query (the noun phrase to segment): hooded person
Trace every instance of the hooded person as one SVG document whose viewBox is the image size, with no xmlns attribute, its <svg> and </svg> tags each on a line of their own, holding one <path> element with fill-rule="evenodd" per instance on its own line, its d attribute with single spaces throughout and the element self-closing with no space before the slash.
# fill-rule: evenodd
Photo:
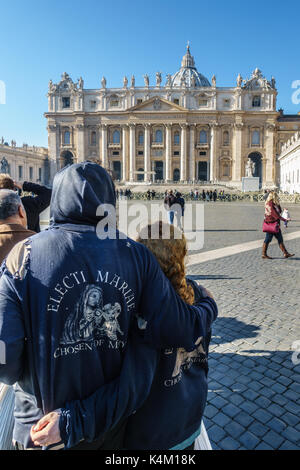
<svg viewBox="0 0 300 470">
<path fill-rule="evenodd" d="M 49 229 L 16 245 L 4 264 L 0 281 L 0 339 L 6 346 L 6 363 L 0 365 L 0 381 L 15 385 L 16 396 L 14 438 L 19 448 L 35 448 L 30 436 L 31 427 L 46 414 L 61 407 L 68 402 L 88 397 L 103 385 L 114 382 L 123 373 L 133 382 L 132 369 L 135 373 L 134 393 L 127 394 L 128 406 L 132 413 L 148 395 L 156 365 L 154 357 L 153 366 L 145 367 L 131 355 L 128 361 L 124 361 L 126 349 L 134 343 L 127 340 L 132 336 L 134 341 L 142 341 L 146 348 L 183 347 L 188 353 L 197 348 L 197 339 L 204 335 L 217 313 L 216 302 L 209 297 L 204 298 L 196 306 L 188 305 L 180 298 L 161 270 L 156 259 L 147 248 L 116 231 L 115 236 L 105 236 L 98 227 L 105 222 L 104 211 L 115 207 L 115 190 L 110 175 L 97 164 L 86 162 L 65 167 L 54 178 L 51 205 L 51 225 Z M 109 441 L 117 440 L 124 428 L 121 413 L 116 413 L 114 396 L 106 396 L 108 406 L 105 419 L 110 422 Z M 78 444 L 84 449 L 104 449 L 103 436 L 89 444 L 87 439 Z M 71 328 L 70 318 L 75 318 L 76 329 Z M 89 429 L 89 418 L 87 417 L 85 428 Z M 91 434 L 94 420 L 90 419 Z M 110 400 L 114 405 L 113 409 L 109 407 Z"/>
</svg>

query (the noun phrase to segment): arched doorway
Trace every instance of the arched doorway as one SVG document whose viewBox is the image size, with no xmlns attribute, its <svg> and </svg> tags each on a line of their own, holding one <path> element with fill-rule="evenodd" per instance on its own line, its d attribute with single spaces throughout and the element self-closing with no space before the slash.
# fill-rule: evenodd
<svg viewBox="0 0 300 470">
<path fill-rule="evenodd" d="M 249 154 L 248 158 L 250 158 L 255 164 L 255 170 L 253 176 L 255 177 L 259 177 L 260 185 L 262 184 L 262 155 L 258 152 L 253 152 Z"/>
<path fill-rule="evenodd" d="M 173 172 L 173 181 L 179 181 L 180 179 L 180 170 L 177 168 L 175 168 Z"/>
<path fill-rule="evenodd" d="M 61 168 L 66 167 L 64 166 L 70 165 L 74 163 L 74 159 L 73 155 L 70 151 L 66 151 L 61 154 Z"/>
</svg>

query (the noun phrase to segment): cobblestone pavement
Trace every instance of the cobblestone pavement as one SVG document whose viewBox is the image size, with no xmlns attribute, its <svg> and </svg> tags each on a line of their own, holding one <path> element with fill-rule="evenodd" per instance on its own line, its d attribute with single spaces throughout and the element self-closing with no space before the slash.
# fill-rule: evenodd
<svg viewBox="0 0 300 470">
<path fill-rule="evenodd" d="M 292 344 L 300 339 L 300 239 L 287 242 L 288 249 L 299 255 L 288 260 L 281 258 L 281 252 L 276 244 L 272 245 L 269 250 L 276 260 L 261 260 L 261 250 L 255 250 L 193 266 L 188 269 L 188 274 L 213 292 L 219 307 L 219 316 L 214 325 L 209 360 L 209 387 L 208 402 L 205 412 L 205 424 L 214 449 L 300 449 L 300 366 L 292 363 Z"/>
</svg>

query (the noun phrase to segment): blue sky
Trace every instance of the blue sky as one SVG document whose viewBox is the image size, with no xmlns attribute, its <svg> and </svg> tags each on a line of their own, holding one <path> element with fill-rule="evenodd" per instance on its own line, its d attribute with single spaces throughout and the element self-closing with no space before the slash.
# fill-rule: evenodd
<svg viewBox="0 0 300 470">
<path fill-rule="evenodd" d="M 108 87 L 121 86 L 123 76 L 135 74 L 137 87 L 143 84 L 143 74 L 148 73 L 150 77 L 150 85 L 154 84 L 155 72 L 161 71 L 165 80 L 166 73 L 173 73 L 178 70 L 189 39 L 198 70 L 210 79 L 214 73 L 217 78 L 217 86 L 234 86 L 239 72 L 245 79 L 258 66 L 268 78 L 275 77 L 278 90 L 278 108 L 283 107 L 286 113 L 298 113 L 300 106 L 292 103 L 292 81 L 300 80 L 299 51 L 299 28 L 300 0 L 272 1 L 267 0 L 244 2 L 235 0 L 219 1 L 140 0 L 123 1 L 69 0 L 47 2 L 43 0 L 2 0 L 0 8 L 1 21 L 0 34 L 0 79 L 6 84 L 6 105 L 0 104 L 0 137 L 4 136 L 7 142 L 14 138 L 19 146 L 25 142 L 31 145 L 47 145 L 46 121 L 42 114 L 47 110 L 47 94 L 49 78 L 57 82 L 65 70 L 75 80 L 82 75 L 86 88 L 99 88 L 101 77 L 105 75 Z"/>
</svg>

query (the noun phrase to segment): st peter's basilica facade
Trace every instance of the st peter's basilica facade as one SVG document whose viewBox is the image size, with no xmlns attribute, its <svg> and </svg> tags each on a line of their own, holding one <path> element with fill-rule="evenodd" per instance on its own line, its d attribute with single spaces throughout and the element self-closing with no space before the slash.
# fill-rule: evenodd
<svg viewBox="0 0 300 470">
<path fill-rule="evenodd" d="M 255 176 L 259 176 L 262 187 L 271 187 L 278 184 L 278 164 L 275 156 L 280 153 L 280 145 L 293 134 L 300 123 L 297 115 L 285 125 L 278 126 L 278 116 L 284 120 L 284 114 L 276 111 L 277 93 L 275 79 L 267 80 L 259 69 L 254 70 L 249 79 L 243 79 L 239 74 L 233 87 L 218 87 L 214 75 L 210 81 L 198 71 L 188 45 L 180 68 L 174 75 L 167 75 L 163 85 L 161 73 L 157 73 L 155 83 L 150 85 L 148 75 L 144 75 L 144 87 L 135 87 L 135 77 L 124 77 L 122 88 L 108 88 L 105 76 L 101 81 L 101 89 L 85 89 L 82 77 L 75 83 L 67 73 L 63 74 L 60 83 L 49 82 L 48 111 L 45 115 L 48 121 L 48 141 L 49 159 L 52 164 L 52 175 L 60 168 L 68 163 L 88 160 L 97 161 L 103 166 L 112 170 L 118 180 L 126 182 L 148 181 L 217 182 L 240 188 L 248 158 L 255 162 Z"/>
</svg>

